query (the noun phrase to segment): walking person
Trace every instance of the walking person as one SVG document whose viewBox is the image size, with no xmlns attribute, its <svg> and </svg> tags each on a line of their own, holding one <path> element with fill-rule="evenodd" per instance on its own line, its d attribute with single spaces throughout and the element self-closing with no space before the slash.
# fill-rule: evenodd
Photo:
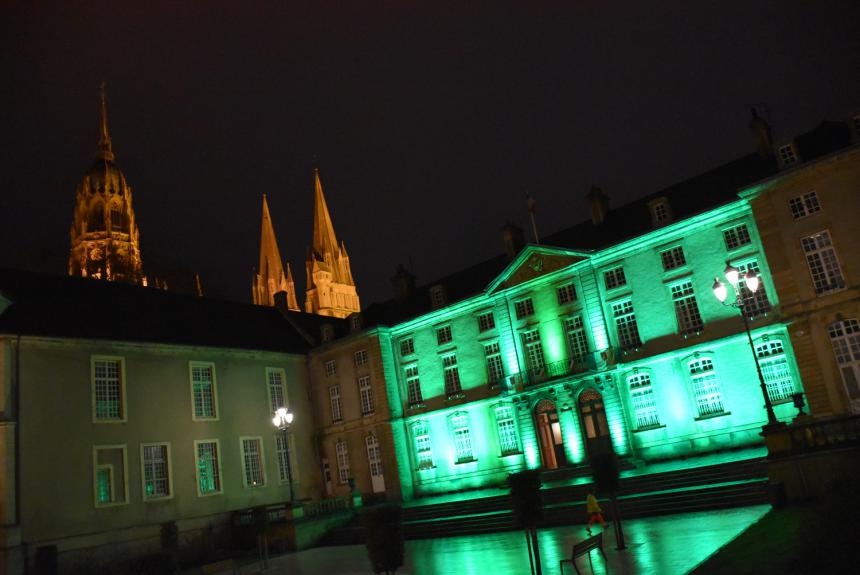
<svg viewBox="0 0 860 575">
<path fill-rule="evenodd" d="M 606 529 L 606 523 L 603 516 L 603 512 L 592 490 L 589 490 L 587 495 L 586 502 L 587 513 L 589 514 L 589 519 L 585 529 L 590 536 L 592 534 L 591 527 L 595 522 L 599 522 L 602 528 Z"/>
</svg>

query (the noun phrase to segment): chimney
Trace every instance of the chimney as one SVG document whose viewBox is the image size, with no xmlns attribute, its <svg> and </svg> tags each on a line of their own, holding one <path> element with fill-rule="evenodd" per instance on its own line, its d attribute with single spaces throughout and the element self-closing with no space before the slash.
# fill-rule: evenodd
<svg viewBox="0 0 860 575">
<path fill-rule="evenodd" d="M 764 158 L 772 158 L 774 155 L 772 132 L 770 125 L 763 119 L 759 117 L 755 108 L 751 108 L 752 118 L 749 127 L 756 139 L 757 145 L 757 150 L 760 156 Z"/>
<path fill-rule="evenodd" d="M 409 300 L 415 287 L 415 276 L 403 267 L 402 263 L 398 265 L 395 275 L 391 277 L 391 282 L 394 292 L 395 301 L 404 302 Z"/>
<path fill-rule="evenodd" d="M 513 260 L 525 245 L 523 231 L 518 225 L 508 220 L 500 230 L 501 232 L 506 254 L 509 260 Z"/>
<path fill-rule="evenodd" d="M 598 186 L 592 185 L 590 191 L 586 196 L 591 212 L 592 223 L 597 226 L 603 222 L 609 210 L 609 199 Z"/>
</svg>

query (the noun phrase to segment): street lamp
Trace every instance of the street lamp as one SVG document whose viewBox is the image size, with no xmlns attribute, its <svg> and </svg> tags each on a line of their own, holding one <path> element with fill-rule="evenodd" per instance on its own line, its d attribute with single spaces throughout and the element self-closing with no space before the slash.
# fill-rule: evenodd
<svg viewBox="0 0 860 575">
<path fill-rule="evenodd" d="M 294 414 L 290 412 L 284 407 L 280 407 L 275 412 L 272 421 L 276 428 L 282 432 L 284 445 L 290 497 L 290 504 L 292 505 L 294 500 L 293 483 L 291 469 L 289 444 L 288 437 L 288 431 L 294 419 Z"/>
<path fill-rule="evenodd" d="M 738 269 L 728 264 L 723 273 L 734 291 L 734 301 L 727 301 L 728 291 L 726 285 L 722 283 L 717 276 L 712 287 L 715 296 L 723 305 L 738 308 L 740 311 L 755 363 L 768 417 L 768 427 L 780 425 L 773 410 L 773 406 L 769 396 L 751 334 L 746 311 L 746 301 L 739 287 L 739 281 L 743 279 L 750 292 L 754 294 L 760 285 L 760 277 L 753 271 L 747 271 L 742 277 Z"/>
</svg>

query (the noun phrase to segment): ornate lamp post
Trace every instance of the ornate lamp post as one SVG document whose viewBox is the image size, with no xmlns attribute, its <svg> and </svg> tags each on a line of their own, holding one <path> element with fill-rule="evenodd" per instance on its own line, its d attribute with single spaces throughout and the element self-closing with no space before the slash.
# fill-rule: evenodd
<svg viewBox="0 0 860 575">
<path fill-rule="evenodd" d="M 743 296 L 739 287 L 739 279 L 744 279 L 747 288 L 754 294 L 758 289 L 760 282 L 759 276 L 754 272 L 748 272 L 741 278 L 739 270 L 728 264 L 723 273 L 734 291 L 734 301 L 727 301 L 728 291 L 727 286 L 716 277 L 712 288 L 716 297 L 723 305 L 737 308 L 740 311 L 753 355 L 765 404 L 768 420 L 768 427 L 779 426 L 778 421 L 773 410 L 773 406 L 768 394 L 766 384 L 760 366 L 751 334 L 746 311 L 747 300 Z"/>
<path fill-rule="evenodd" d="M 287 471 L 290 497 L 290 504 L 292 505 L 294 501 L 293 483 L 292 478 L 288 437 L 288 431 L 294 419 L 294 414 L 289 412 L 286 408 L 282 407 L 277 409 L 272 420 L 276 428 L 282 432 L 285 451 L 286 467 Z"/>
</svg>

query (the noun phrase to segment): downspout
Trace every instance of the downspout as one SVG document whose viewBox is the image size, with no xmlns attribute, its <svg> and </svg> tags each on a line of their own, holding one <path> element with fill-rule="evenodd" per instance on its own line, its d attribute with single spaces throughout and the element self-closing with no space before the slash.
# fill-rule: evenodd
<svg viewBox="0 0 860 575">
<path fill-rule="evenodd" d="M 20 364 L 21 333 L 16 336 L 14 382 L 11 390 L 12 396 L 12 403 L 16 421 L 14 437 L 15 463 L 15 523 L 18 527 L 20 537 L 21 525 L 21 465 L 20 432 L 21 419 L 20 414 L 20 394 L 19 390 L 21 369 Z M 26 574 L 29 570 L 29 565 L 28 554 L 25 542 L 21 539 L 20 541 L 24 563 L 24 571 Z"/>
</svg>

